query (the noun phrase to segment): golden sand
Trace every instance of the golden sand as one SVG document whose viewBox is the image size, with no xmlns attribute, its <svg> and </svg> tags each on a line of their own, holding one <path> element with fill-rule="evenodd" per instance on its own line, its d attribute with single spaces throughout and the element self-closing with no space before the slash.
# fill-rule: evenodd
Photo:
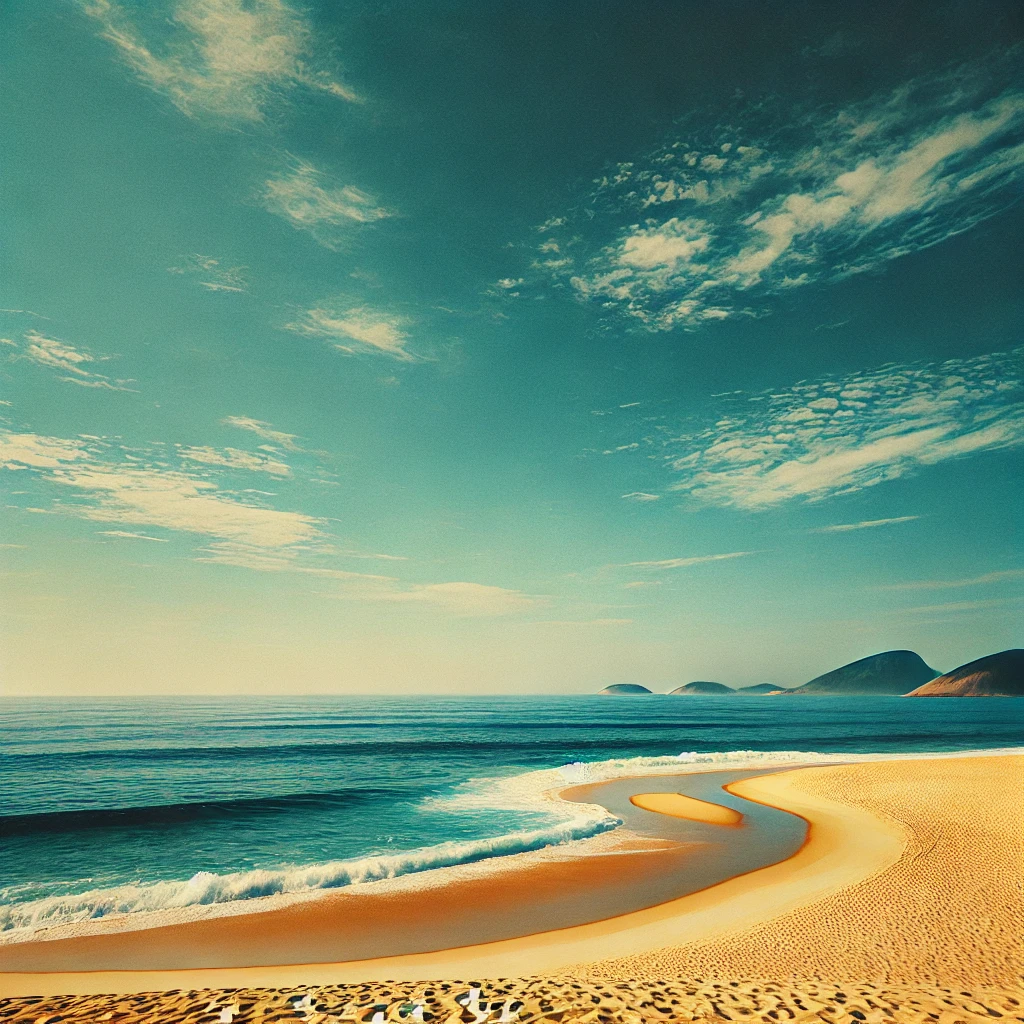
<svg viewBox="0 0 1024 1024">
<path fill-rule="evenodd" d="M 798 813 L 810 822 L 808 842 L 789 860 L 654 908 L 602 922 L 469 948 L 355 963 L 215 971 L 0 976 L 1 993 L 177 990 L 146 995 L 0 999 L 0 1021 L 232 1021 L 305 1019 L 314 1022 L 371 1020 L 378 1003 L 382 1020 L 403 1021 L 419 1001 L 425 1020 L 468 1023 L 501 1019 L 634 1024 L 659 1021 L 927 1022 L 1024 1021 L 1022 924 L 1024 920 L 1024 758 L 1020 757 L 973 757 L 881 762 L 803 769 L 745 780 L 730 787 L 738 794 Z M 475 987 L 484 989 L 475 1011 L 455 1000 Z M 535 976 L 517 981 L 487 981 L 515 974 Z"/>
<path fill-rule="evenodd" d="M 640 808 L 665 815 L 717 825 L 734 826 L 742 821 L 743 815 L 732 808 L 677 793 L 647 793 L 630 796 L 630 803 Z"/>
</svg>

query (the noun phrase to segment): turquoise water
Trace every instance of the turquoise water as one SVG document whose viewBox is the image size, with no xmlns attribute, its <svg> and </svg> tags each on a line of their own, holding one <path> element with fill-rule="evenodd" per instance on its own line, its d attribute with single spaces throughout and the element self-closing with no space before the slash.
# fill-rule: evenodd
<svg viewBox="0 0 1024 1024">
<path fill-rule="evenodd" d="M 0 707 L 0 929 L 7 930 L 149 910 L 242 900 L 273 893 L 335 887 L 585 839 L 620 826 L 620 816 L 595 805 L 555 804 L 541 795 L 554 786 L 634 774 L 678 772 L 693 761 L 739 768 L 802 758 L 1003 748 L 1024 745 L 1024 701 L 876 698 L 654 697 L 584 697 L 172 699 L 63 701 L 6 699 Z"/>
</svg>

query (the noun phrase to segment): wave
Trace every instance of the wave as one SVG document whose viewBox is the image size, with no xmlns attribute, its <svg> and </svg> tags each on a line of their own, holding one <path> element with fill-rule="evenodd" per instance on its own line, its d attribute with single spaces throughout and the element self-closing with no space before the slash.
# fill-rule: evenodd
<svg viewBox="0 0 1024 1024">
<path fill-rule="evenodd" d="M 187 880 L 143 882 L 56 896 L 0 906 L 0 932 L 17 932 L 129 914 L 242 901 L 271 895 L 329 889 L 399 877 L 438 868 L 450 868 L 588 839 L 619 827 L 623 822 L 598 805 L 564 801 L 556 792 L 570 786 L 635 776 L 675 774 L 683 770 L 721 770 L 900 759 L 1024 753 L 1023 747 L 936 753 L 827 753 L 800 751 L 768 751 L 686 752 L 673 756 L 637 757 L 573 763 L 509 776 L 471 780 L 446 796 L 425 798 L 422 805 L 453 812 L 492 810 L 539 812 L 556 821 L 544 827 L 517 831 L 492 838 L 443 843 L 419 849 L 316 864 L 292 865 L 222 874 L 200 871 Z"/>
<path fill-rule="evenodd" d="M 225 800 L 214 800 L 118 808 L 113 807 L 0 816 L 0 838 L 22 836 L 72 833 L 85 830 L 109 828 L 137 828 L 175 824 L 221 822 L 291 814 L 297 811 L 308 813 L 329 812 L 340 808 L 376 804 L 382 801 L 408 800 L 412 794 L 408 789 L 387 788 L 357 789 L 353 788 Z"/>
</svg>

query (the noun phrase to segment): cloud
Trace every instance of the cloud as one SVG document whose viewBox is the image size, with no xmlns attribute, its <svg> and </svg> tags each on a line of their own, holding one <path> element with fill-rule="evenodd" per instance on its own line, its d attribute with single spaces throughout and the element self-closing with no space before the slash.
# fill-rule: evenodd
<svg viewBox="0 0 1024 1024">
<path fill-rule="evenodd" d="M 689 567 L 695 565 L 742 557 L 755 553 L 748 551 L 736 552 L 699 556 L 680 557 L 649 561 L 638 561 L 621 564 L 620 568 L 636 568 L 656 571 Z"/>
<path fill-rule="evenodd" d="M 222 424 L 249 431 L 264 439 L 280 447 L 290 451 L 300 451 L 304 450 L 296 443 L 296 435 L 276 430 L 270 423 L 245 416 L 228 416 L 221 420 Z"/>
<path fill-rule="evenodd" d="M 183 446 L 178 449 L 179 458 L 210 465 L 264 472 L 277 476 L 289 476 L 291 471 L 289 466 L 263 453 L 247 452 L 232 448 L 218 449 L 206 446 L 199 447 Z"/>
<path fill-rule="evenodd" d="M 998 570 L 973 577 L 955 580 L 915 581 L 889 585 L 880 589 L 889 590 L 953 589 L 1024 580 L 1024 569 L 1010 569 L 1008 570 Z"/>
<path fill-rule="evenodd" d="M 330 340 L 334 348 L 345 353 L 370 352 L 384 354 L 403 361 L 414 361 L 415 357 L 406 348 L 409 339 L 404 318 L 374 310 L 365 306 L 342 308 L 332 303 L 325 303 L 303 313 L 297 321 L 286 325 L 287 329 L 303 335 L 323 337 Z"/>
<path fill-rule="evenodd" d="M 260 197 L 263 206 L 270 212 L 287 220 L 294 228 L 312 233 L 320 243 L 333 248 L 339 239 L 338 228 L 374 222 L 391 216 L 391 212 L 379 206 L 371 196 L 351 185 L 333 186 L 324 184 L 324 174 L 310 163 L 298 160 L 288 173 L 265 181 Z"/>
<path fill-rule="evenodd" d="M 490 617 L 514 614 L 536 606 L 543 602 L 542 598 L 526 594 L 521 591 L 467 582 L 450 582 L 433 584 L 415 585 L 407 590 L 381 595 L 380 600 L 399 603 L 422 603 L 437 606 L 459 617 Z"/>
<path fill-rule="evenodd" d="M 1024 410 L 1021 357 L 1024 350 L 928 364 L 890 365 L 832 380 L 806 382 L 730 404 L 728 413 L 703 430 L 668 441 L 670 465 L 680 479 L 671 487 L 707 504 L 753 509 L 766 508 L 794 499 L 816 500 L 863 489 L 916 472 L 925 466 L 979 452 L 1024 444 Z"/>
<path fill-rule="evenodd" d="M 135 532 L 119 530 L 108 530 L 106 531 L 98 531 L 99 535 L 118 538 L 133 539 L 155 542 L 168 543 L 169 538 L 161 538 Z"/>
<path fill-rule="evenodd" d="M 200 254 L 193 254 L 184 258 L 182 266 L 168 268 L 169 272 L 198 278 L 198 284 L 208 291 L 226 293 L 244 293 L 247 288 L 247 282 L 243 272 L 246 268 L 239 266 L 225 266 L 220 259 Z"/>
<path fill-rule="evenodd" d="M 529 625 L 542 626 L 567 627 L 619 627 L 633 624 L 634 620 L 630 618 L 597 618 L 588 620 L 542 620 L 534 621 Z"/>
<path fill-rule="evenodd" d="M 56 469 L 73 462 L 91 457 L 84 441 L 50 437 L 29 433 L 16 433 L 0 430 L 0 468 L 11 470 L 27 469 Z"/>
<path fill-rule="evenodd" d="M 322 520 L 298 512 L 282 511 L 240 499 L 222 490 L 214 480 L 167 467 L 161 456 L 124 448 L 101 439 L 73 440 L 0 430 L 0 466 L 6 469 L 27 469 L 39 472 L 51 484 L 66 492 L 68 499 L 60 503 L 59 511 L 84 519 L 130 527 L 154 527 L 201 536 L 216 544 L 229 545 L 235 552 L 271 553 L 293 560 L 323 544 Z"/>
<path fill-rule="evenodd" d="M 847 532 L 884 526 L 918 520 L 920 516 L 913 515 L 900 517 L 861 521 L 856 523 L 831 525 L 812 531 L 818 533 L 832 533 Z"/>
<path fill-rule="evenodd" d="M 621 495 L 622 498 L 645 503 L 660 500 L 660 495 L 650 493 L 637 491 Z"/>
<path fill-rule="evenodd" d="M 994 62 L 992 71 L 969 67 L 951 75 L 919 78 L 888 94 L 830 112 L 770 111 L 762 104 L 741 117 L 739 125 L 713 125 L 674 137 L 653 153 L 623 164 L 597 181 L 595 190 L 552 227 L 562 260 L 534 263 L 585 301 L 595 301 L 650 330 L 691 329 L 731 317 L 761 315 L 770 295 L 866 271 L 959 234 L 1014 203 L 1024 176 L 1024 92 L 1013 86 L 1000 92 L 992 84 L 997 73 L 1011 82 L 1016 78 Z"/>
<path fill-rule="evenodd" d="M 169 18 L 165 8 L 148 10 L 144 4 L 134 20 L 116 0 L 78 0 L 83 11 L 99 24 L 101 36 L 116 46 L 120 56 L 146 86 L 168 97 L 181 112 L 191 117 L 202 115 L 226 121 L 261 121 L 270 102 L 296 88 L 320 91 L 348 101 L 356 97 L 325 68 L 317 68 L 313 33 L 303 17 L 283 0 L 178 0 L 170 5 Z"/>
<path fill-rule="evenodd" d="M 103 360 L 82 349 L 78 349 L 66 342 L 43 335 L 31 329 L 23 335 L 23 342 L 20 346 L 6 338 L 7 343 L 18 347 L 20 357 L 58 372 L 61 380 L 82 386 L 119 391 L 133 391 L 125 386 L 129 382 L 125 380 L 115 380 L 86 368 Z"/>
</svg>

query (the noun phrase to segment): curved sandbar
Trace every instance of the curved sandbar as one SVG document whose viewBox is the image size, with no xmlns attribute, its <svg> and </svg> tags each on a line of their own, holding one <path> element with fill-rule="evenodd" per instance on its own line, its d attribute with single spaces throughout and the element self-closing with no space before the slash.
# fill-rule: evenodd
<svg viewBox="0 0 1024 1024">
<path fill-rule="evenodd" d="M 733 808 L 677 793 L 643 793 L 630 797 L 630 801 L 633 805 L 649 811 L 689 820 L 724 826 L 735 826 L 741 823 L 744 816 Z"/>
<path fill-rule="evenodd" d="M 805 845 L 790 859 L 653 908 L 591 924 L 442 952 L 333 964 L 212 970 L 0 975 L 0 994 L 141 991 L 174 988 L 268 986 L 385 980 L 508 977 L 573 972 L 616 977 L 694 970 L 692 964 L 716 963 L 719 976 L 732 976 L 736 962 L 746 964 L 745 977 L 769 977 L 802 970 L 854 978 L 945 978 L 947 984 L 1001 984 L 1021 963 L 1017 924 L 1021 914 L 1020 783 L 1024 778 L 1024 757 L 1004 755 L 873 762 L 801 769 L 741 781 L 731 788 L 745 797 L 803 816 L 811 825 Z M 963 856 L 973 850 L 970 872 L 963 870 Z"/>
</svg>

